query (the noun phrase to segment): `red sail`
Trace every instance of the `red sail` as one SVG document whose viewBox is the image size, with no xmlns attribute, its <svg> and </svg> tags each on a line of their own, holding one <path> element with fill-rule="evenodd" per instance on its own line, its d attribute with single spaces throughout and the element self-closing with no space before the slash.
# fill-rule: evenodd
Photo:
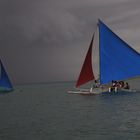
<svg viewBox="0 0 140 140">
<path fill-rule="evenodd" d="M 94 76 L 92 68 L 92 50 L 93 40 L 93 36 L 88 50 L 88 51 L 84 62 L 79 76 L 78 80 L 76 84 L 76 87 L 78 87 L 94 79 L 95 79 Z"/>
</svg>

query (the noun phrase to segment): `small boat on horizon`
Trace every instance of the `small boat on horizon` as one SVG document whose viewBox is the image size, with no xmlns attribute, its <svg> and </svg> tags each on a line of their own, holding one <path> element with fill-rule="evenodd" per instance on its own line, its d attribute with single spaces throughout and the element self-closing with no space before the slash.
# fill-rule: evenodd
<svg viewBox="0 0 140 140">
<path fill-rule="evenodd" d="M 13 90 L 13 87 L 11 82 L 5 69 L 3 65 L 1 59 L 0 62 L 0 69 L 1 69 L 0 73 L 1 71 L 0 76 L 0 93 L 7 92 L 9 92 Z"/>
</svg>

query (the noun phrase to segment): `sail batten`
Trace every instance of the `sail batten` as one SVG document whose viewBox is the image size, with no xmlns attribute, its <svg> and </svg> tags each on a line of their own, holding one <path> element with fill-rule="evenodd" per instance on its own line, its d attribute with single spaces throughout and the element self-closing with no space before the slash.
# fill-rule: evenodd
<svg viewBox="0 0 140 140">
<path fill-rule="evenodd" d="M 82 67 L 79 77 L 76 84 L 76 87 L 78 87 L 94 79 L 94 76 L 92 66 L 92 49 L 93 43 L 94 35 L 93 35 L 89 48 L 87 53 L 86 56 L 85 60 Z"/>
</svg>

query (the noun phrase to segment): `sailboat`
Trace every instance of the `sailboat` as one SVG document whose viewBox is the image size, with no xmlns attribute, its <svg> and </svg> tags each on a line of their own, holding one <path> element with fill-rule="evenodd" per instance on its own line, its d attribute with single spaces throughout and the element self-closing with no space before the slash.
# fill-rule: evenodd
<svg viewBox="0 0 140 140">
<path fill-rule="evenodd" d="M 106 25 L 103 21 L 99 20 L 97 26 L 96 32 L 94 33 L 88 50 L 78 79 L 76 83 L 76 87 L 79 90 L 75 91 L 68 91 L 68 93 L 92 94 L 98 94 L 104 92 L 108 92 L 108 88 L 113 80 L 118 81 L 122 81 L 139 76 L 140 76 L 140 54 L 131 47 L 117 35 Z M 94 88 L 91 90 L 80 89 L 79 87 L 91 81 L 97 80 L 95 79 L 98 79 L 100 84 L 100 88 Z M 93 53 L 97 55 L 98 59 L 98 65 L 93 65 L 92 58 L 92 51 L 93 51 Z M 96 48 L 97 52 L 95 53 L 92 49 Z M 98 73 L 97 71 L 95 75 L 95 69 L 98 68 Z M 99 43 L 96 43 L 97 45 L 93 42 L 97 41 Z"/>
<path fill-rule="evenodd" d="M 3 65 L 1 59 L 0 61 L 1 74 L 0 77 L 0 92 L 9 92 L 13 90 L 13 87 L 7 73 Z"/>
</svg>

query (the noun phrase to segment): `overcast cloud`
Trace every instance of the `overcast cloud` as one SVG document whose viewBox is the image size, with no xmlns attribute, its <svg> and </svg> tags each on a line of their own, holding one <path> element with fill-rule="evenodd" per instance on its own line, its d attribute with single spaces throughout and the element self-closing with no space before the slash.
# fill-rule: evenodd
<svg viewBox="0 0 140 140">
<path fill-rule="evenodd" d="M 0 55 L 3 62 L 14 84 L 23 83 L 42 82 L 70 80 L 76 80 L 82 65 L 86 51 L 88 47 L 92 35 L 95 29 L 98 18 L 102 19 L 109 27 L 129 44 L 135 49 L 140 52 L 140 10 L 139 8 L 140 4 L 140 0 L 115 0 L 117 1 L 109 0 L 10 0 L 1 0 L 0 3 Z"/>
</svg>

